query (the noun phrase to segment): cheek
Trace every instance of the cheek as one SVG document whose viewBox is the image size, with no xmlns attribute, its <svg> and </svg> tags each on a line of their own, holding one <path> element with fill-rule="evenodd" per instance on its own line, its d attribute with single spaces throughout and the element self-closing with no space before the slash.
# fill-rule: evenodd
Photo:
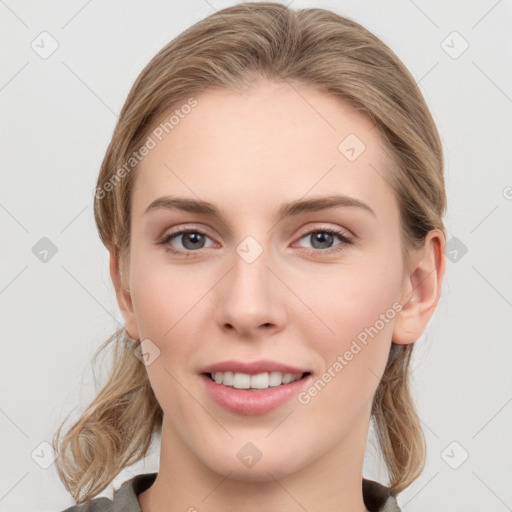
<svg viewBox="0 0 512 512">
<path fill-rule="evenodd" d="M 366 328 L 373 325 L 391 308 L 388 316 L 393 315 L 394 311 L 392 306 L 399 296 L 400 275 L 398 266 L 391 267 L 382 263 L 377 258 L 371 262 L 333 266 L 325 272 L 308 275 L 292 280 L 299 285 L 295 289 L 309 309 L 316 317 L 325 334 L 318 341 L 331 339 L 338 340 L 341 344 L 355 337 Z M 389 331 L 390 326 L 386 322 L 386 327 L 378 330 Z M 296 318 L 305 317 L 301 315 Z"/>
<path fill-rule="evenodd" d="M 304 285 L 299 293 L 321 322 L 317 322 L 323 330 L 322 336 L 313 335 L 311 328 L 308 339 L 317 354 L 321 354 L 324 373 L 320 377 L 320 381 L 311 393 L 323 396 L 317 403 L 324 403 L 320 410 L 327 411 L 326 404 L 334 405 L 334 409 L 328 413 L 336 416 L 344 412 L 336 408 L 336 404 L 353 409 L 365 405 L 371 397 L 377 386 L 387 361 L 398 304 L 397 284 L 399 280 L 398 270 L 376 266 L 363 268 L 347 267 L 323 276 L 318 279 L 308 281 L 308 286 Z M 305 331 L 303 322 L 301 331 Z"/>
<path fill-rule="evenodd" d="M 178 391 L 184 375 L 191 370 L 188 365 L 191 360 L 191 355 L 199 351 L 198 346 L 201 341 L 201 319 L 205 314 L 202 299 L 208 291 L 209 287 L 203 279 L 193 274 L 184 266 L 173 266 L 147 261 L 141 261 L 133 266 L 132 278 L 134 284 L 133 307 L 141 339 L 149 339 L 158 347 L 159 355 L 152 364 L 146 367 L 152 386 L 159 401 L 164 400 L 169 407 L 173 407 L 173 401 L 168 398 L 175 395 L 172 390 Z"/>
<path fill-rule="evenodd" d="M 200 309 L 199 299 L 202 294 L 199 289 L 195 289 L 191 281 L 180 278 L 178 272 L 159 272 L 155 269 L 139 275 L 139 284 L 134 295 L 134 309 L 141 338 L 149 339 L 158 347 L 159 355 L 146 369 L 151 386 L 160 405 L 167 415 L 172 418 L 182 418 L 190 398 L 188 394 L 183 392 L 183 386 L 187 385 L 184 377 L 190 370 L 188 364 L 190 357 L 197 349 L 197 342 L 192 330 L 194 326 L 194 311 Z"/>
<path fill-rule="evenodd" d="M 188 272 L 184 267 L 167 265 L 147 260 L 134 265 L 132 276 L 133 283 L 133 306 L 140 334 L 146 338 L 154 338 L 163 342 L 171 338 L 174 332 L 187 322 L 187 314 L 199 300 L 204 293 L 201 286 L 196 286 L 198 279 Z"/>
</svg>

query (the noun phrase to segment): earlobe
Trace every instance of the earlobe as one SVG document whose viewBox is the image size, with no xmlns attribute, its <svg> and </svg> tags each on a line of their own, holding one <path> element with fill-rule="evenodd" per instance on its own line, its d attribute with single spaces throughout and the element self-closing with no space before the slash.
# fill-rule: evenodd
<svg viewBox="0 0 512 512">
<path fill-rule="evenodd" d="M 426 238 L 424 246 L 411 255 L 411 264 L 404 282 L 402 301 L 403 307 L 396 319 L 393 332 L 392 339 L 395 344 L 408 344 L 413 343 L 420 338 L 434 312 L 440 297 L 442 281 L 445 272 L 446 258 L 444 253 L 445 241 L 444 233 L 437 229 L 429 232 Z"/>
<path fill-rule="evenodd" d="M 118 255 L 115 250 L 110 250 L 110 274 L 115 290 L 118 304 L 124 319 L 125 324 L 125 328 L 129 336 L 134 339 L 139 339 L 139 335 L 134 313 L 132 299 L 129 290 L 124 289 L 120 271 Z"/>
</svg>

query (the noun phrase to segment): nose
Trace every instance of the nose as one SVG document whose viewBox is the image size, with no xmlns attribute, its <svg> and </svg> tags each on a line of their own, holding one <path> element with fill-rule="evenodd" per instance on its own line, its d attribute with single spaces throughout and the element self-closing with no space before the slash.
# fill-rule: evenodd
<svg viewBox="0 0 512 512">
<path fill-rule="evenodd" d="M 251 339 L 264 334 L 275 333 L 283 328 L 285 317 L 284 305 L 282 300 L 283 285 L 276 276 L 275 270 L 270 268 L 268 259 L 264 250 L 254 261 L 246 260 L 235 251 L 232 260 L 232 267 L 216 288 L 216 321 L 222 330 L 236 332 L 237 336 Z"/>
</svg>

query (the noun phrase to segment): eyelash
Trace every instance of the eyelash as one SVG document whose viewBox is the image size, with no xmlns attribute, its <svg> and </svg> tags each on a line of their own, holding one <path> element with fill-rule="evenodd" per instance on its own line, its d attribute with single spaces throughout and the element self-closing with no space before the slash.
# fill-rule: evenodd
<svg viewBox="0 0 512 512">
<path fill-rule="evenodd" d="M 331 254 L 340 252 L 346 250 L 346 245 L 353 244 L 353 240 L 345 235 L 342 231 L 334 228 L 322 228 L 308 231 L 301 236 L 299 240 L 309 235 L 316 233 L 327 233 L 338 236 L 341 242 L 335 249 L 306 249 L 306 253 L 318 255 L 320 253 L 326 253 Z M 196 229 L 186 229 L 165 235 L 161 240 L 156 243 L 159 245 L 164 245 L 166 251 L 172 254 L 181 255 L 188 257 L 194 257 L 194 253 L 199 252 L 199 250 L 191 250 L 185 251 L 172 249 L 169 244 L 170 240 L 184 234 L 196 233 L 208 237 L 206 233 Z"/>
</svg>

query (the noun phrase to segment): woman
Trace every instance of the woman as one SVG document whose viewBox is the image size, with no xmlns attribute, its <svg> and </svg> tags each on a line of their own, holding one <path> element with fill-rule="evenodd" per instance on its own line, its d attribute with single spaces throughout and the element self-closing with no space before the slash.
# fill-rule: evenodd
<svg viewBox="0 0 512 512">
<path fill-rule="evenodd" d="M 101 239 L 110 254 L 110 271 L 125 324 L 99 350 L 114 342 L 113 374 L 94 401 L 61 440 L 59 428 L 54 440 L 59 476 L 78 503 L 88 502 L 84 510 L 109 510 L 111 500 L 92 498 L 108 486 L 121 470 L 144 457 L 154 434 L 161 434 L 160 471 L 128 479 L 113 496 L 116 509 L 150 512 L 181 510 L 399 511 L 396 495 L 419 477 L 425 462 L 425 442 L 408 385 L 410 360 L 415 341 L 422 335 L 438 303 L 445 268 L 443 216 L 446 208 L 442 150 L 437 130 L 415 81 L 390 48 L 360 25 L 325 9 L 292 10 L 280 4 L 259 2 L 228 7 L 193 25 L 162 49 L 139 75 L 127 98 L 101 168 L 95 196 L 95 217 Z M 389 473 L 388 486 L 362 477 L 363 460 L 371 420 Z"/>
</svg>

